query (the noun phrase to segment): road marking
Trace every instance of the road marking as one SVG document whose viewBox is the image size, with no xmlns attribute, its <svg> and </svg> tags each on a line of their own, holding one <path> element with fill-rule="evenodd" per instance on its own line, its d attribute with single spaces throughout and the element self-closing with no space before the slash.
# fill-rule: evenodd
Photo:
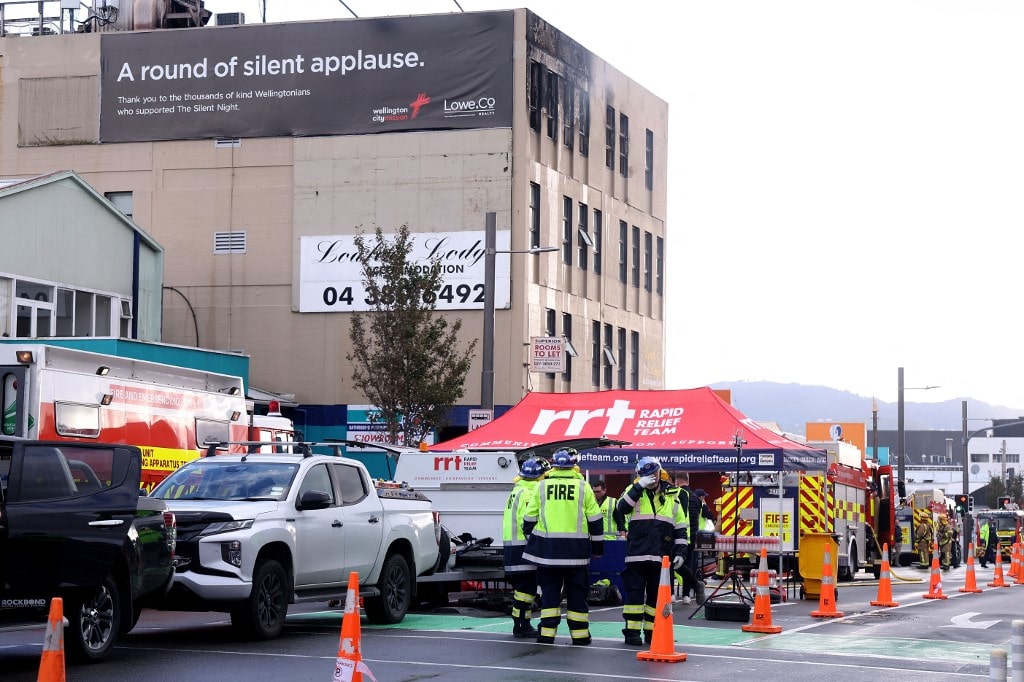
<svg viewBox="0 0 1024 682">
<path fill-rule="evenodd" d="M 985 629 L 997 624 L 1001 621 L 999 620 L 972 622 L 972 618 L 982 614 L 979 612 L 967 612 L 951 618 L 952 624 L 941 626 L 948 628 Z"/>
</svg>

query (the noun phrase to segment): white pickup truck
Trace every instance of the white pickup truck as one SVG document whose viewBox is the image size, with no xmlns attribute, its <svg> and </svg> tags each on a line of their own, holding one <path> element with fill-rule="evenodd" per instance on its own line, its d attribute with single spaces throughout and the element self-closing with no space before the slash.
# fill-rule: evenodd
<svg viewBox="0 0 1024 682">
<path fill-rule="evenodd" d="M 176 516 L 178 532 L 177 571 L 168 597 L 156 607 L 169 610 L 226 611 L 235 627 L 255 639 L 272 639 L 282 632 L 289 603 L 344 599 L 350 572 L 357 571 L 366 613 L 371 622 L 396 623 L 403 619 L 416 593 L 416 576 L 437 569 L 440 529 L 429 500 L 420 493 L 395 484 L 378 489 L 361 462 L 343 457 L 312 454 L 308 447 L 298 446 L 308 454 L 263 453 L 205 456 L 183 465 L 156 487 L 151 496 L 163 499 Z M 264 444 L 247 443 L 253 451 Z"/>
</svg>

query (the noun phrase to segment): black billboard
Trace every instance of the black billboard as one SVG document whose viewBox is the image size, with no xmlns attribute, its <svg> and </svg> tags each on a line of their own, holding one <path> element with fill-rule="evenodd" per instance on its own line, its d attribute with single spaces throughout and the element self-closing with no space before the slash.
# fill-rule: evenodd
<svg viewBox="0 0 1024 682">
<path fill-rule="evenodd" d="M 208 138 L 362 134 L 399 131 L 511 127 L 513 87 L 513 12 L 505 11 L 404 17 L 104 34 L 101 39 L 101 143 Z"/>
</svg>

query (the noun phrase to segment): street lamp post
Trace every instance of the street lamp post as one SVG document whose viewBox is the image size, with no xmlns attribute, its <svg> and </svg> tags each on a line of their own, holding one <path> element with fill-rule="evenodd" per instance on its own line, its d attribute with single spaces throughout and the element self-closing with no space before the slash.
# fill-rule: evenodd
<svg viewBox="0 0 1024 682">
<path fill-rule="evenodd" d="M 904 387 L 904 367 L 898 367 L 898 402 L 897 447 L 898 451 L 897 470 L 898 479 L 901 481 L 906 481 L 905 468 L 905 461 L 906 457 L 905 444 L 904 403 L 904 392 L 908 390 L 928 390 L 940 387 L 938 386 L 910 387 Z"/>
<path fill-rule="evenodd" d="M 507 250 L 497 251 L 496 246 L 496 212 L 488 212 L 485 216 L 484 296 L 483 344 L 482 353 L 481 396 L 481 409 L 494 410 L 494 353 L 495 273 L 495 258 L 497 253 L 515 253 L 536 254 L 556 251 L 560 249 L 555 246 L 539 246 L 524 250 Z"/>
</svg>

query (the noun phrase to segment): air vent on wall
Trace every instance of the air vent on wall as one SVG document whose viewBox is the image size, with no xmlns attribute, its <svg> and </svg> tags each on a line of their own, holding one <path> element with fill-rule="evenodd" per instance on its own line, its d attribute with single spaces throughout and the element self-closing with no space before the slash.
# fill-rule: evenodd
<svg viewBox="0 0 1024 682">
<path fill-rule="evenodd" d="M 244 13 L 238 12 L 234 12 L 230 13 L 220 13 L 216 14 L 216 23 L 218 26 L 233 25 L 245 24 L 245 17 Z"/>
<path fill-rule="evenodd" d="M 222 148 L 241 147 L 241 138 L 215 138 L 215 148 Z"/>
<path fill-rule="evenodd" d="M 233 231 L 231 232 L 214 232 L 214 254 L 229 254 L 246 253 L 247 249 L 247 231 Z"/>
</svg>

